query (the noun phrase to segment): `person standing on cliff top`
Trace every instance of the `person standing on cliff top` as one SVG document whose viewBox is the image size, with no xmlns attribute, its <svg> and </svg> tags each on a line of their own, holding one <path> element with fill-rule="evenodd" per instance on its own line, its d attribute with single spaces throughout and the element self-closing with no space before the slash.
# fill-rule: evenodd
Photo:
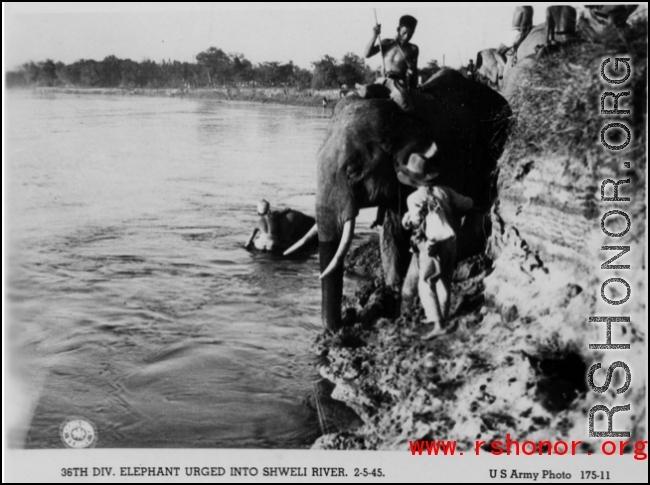
<svg viewBox="0 0 650 485">
<path fill-rule="evenodd" d="M 381 32 L 381 27 L 378 23 L 373 30 L 373 36 L 365 50 L 364 57 L 369 58 L 381 52 L 383 57 L 384 75 L 375 81 L 374 85 L 382 85 L 389 89 L 391 98 L 401 107 L 408 111 L 412 109 L 408 92 L 416 87 L 418 82 L 417 67 L 419 52 L 417 45 L 410 43 L 418 21 L 408 14 L 400 18 L 395 39 L 387 39 L 381 40 L 380 44 L 376 42 Z M 368 92 L 371 85 L 355 85 L 361 97 L 381 97 Z"/>
</svg>

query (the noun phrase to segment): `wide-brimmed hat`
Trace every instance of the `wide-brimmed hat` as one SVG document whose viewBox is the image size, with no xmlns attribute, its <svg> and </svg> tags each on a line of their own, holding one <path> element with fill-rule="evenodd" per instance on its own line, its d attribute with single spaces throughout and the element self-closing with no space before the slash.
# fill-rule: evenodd
<svg viewBox="0 0 650 485">
<path fill-rule="evenodd" d="M 397 176 L 399 181 L 409 186 L 416 187 L 431 185 L 434 179 L 439 175 L 439 171 L 433 167 L 433 160 L 430 158 L 426 158 L 421 154 L 412 153 L 406 165 L 398 167 Z"/>
</svg>

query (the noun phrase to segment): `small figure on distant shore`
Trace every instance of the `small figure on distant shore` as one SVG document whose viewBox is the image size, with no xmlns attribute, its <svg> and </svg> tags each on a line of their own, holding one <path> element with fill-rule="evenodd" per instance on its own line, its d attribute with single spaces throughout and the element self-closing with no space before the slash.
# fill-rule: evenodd
<svg viewBox="0 0 650 485">
<path fill-rule="evenodd" d="M 325 108 L 326 108 L 329 102 L 327 98 L 328 97 L 323 97 L 322 100 L 322 107 Z"/>
<path fill-rule="evenodd" d="M 472 59 L 470 59 L 467 68 L 467 77 L 472 81 L 476 80 L 476 68 Z"/>
<path fill-rule="evenodd" d="M 460 194 L 448 187 L 432 185 L 436 175 L 428 175 L 425 167 L 429 160 L 421 155 L 412 153 L 407 165 L 398 172 L 398 177 L 401 182 L 418 188 L 407 199 L 408 211 L 403 218 L 402 225 L 407 229 L 412 229 L 412 261 L 404 284 L 403 297 L 404 301 L 411 301 L 414 295 L 414 284 L 417 280 L 417 289 L 426 319 L 424 323 L 433 325 L 433 329 L 421 338 L 425 340 L 431 339 L 450 331 L 446 326 L 450 310 L 451 294 L 451 281 L 455 268 L 457 245 L 456 236 L 460 228 L 461 218 L 464 213 L 473 207 L 473 200 Z"/>
</svg>

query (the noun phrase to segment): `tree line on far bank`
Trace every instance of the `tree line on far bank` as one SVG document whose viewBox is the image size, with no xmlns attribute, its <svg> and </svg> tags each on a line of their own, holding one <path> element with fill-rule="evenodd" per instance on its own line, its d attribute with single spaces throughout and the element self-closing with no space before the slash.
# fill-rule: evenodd
<svg viewBox="0 0 650 485">
<path fill-rule="evenodd" d="M 6 87 L 31 86 L 52 86 L 108 88 L 157 88 L 180 89 L 210 87 L 244 86 L 255 87 L 294 87 L 298 89 L 335 89 L 360 83 L 371 83 L 378 73 L 365 64 L 364 59 L 352 53 L 347 53 L 340 61 L 328 55 L 312 63 L 312 70 L 300 68 L 292 63 L 265 62 L 254 65 L 241 54 L 227 54 L 215 46 L 197 54 L 195 63 L 164 60 L 160 63 L 149 60 L 138 62 L 128 59 L 120 59 L 112 55 L 100 61 L 82 59 L 70 64 L 48 60 L 36 63 L 30 62 L 23 64 L 19 70 L 6 72 Z M 426 76 L 438 70 L 437 61 L 432 61 L 422 70 Z"/>
</svg>

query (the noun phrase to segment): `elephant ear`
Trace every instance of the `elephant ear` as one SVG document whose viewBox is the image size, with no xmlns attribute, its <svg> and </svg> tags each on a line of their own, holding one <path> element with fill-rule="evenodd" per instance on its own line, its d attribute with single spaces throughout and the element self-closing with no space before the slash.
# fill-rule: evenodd
<svg viewBox="0 0 650 485">
<path fill-rule="evenodd" d="M 483 56 L 482 52 L 478 52 L 477 57 L 475 69 L 478 70 L 482 67 L 483 61 Z"/>
</svg>

